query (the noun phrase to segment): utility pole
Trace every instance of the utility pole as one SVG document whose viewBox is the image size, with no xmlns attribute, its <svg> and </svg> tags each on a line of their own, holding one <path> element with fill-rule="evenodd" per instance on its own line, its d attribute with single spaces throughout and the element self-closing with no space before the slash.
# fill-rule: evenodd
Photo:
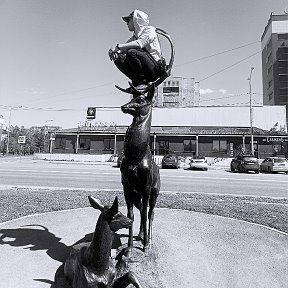
<svg viewBox="0 0 288 288">
<path fill-rule="evenodd" d="M 249 85 L 250 102 L 250 128 L 251 144 L 251 153 L 254 157 L 254 142 L 253 120 L 252 102 L 252 94 L 251 83 L 252 73 L 254 69 L 254 67 L 251 67 L 249 79 L 248 77 Z"/>
<path fill-rule="evenodd" d="M 46 120 L 45 123 L 44 130 L 43 145 L 43 152 L 44 154 L 46 150 L 45 149 L 46 144 L 45 146 L 46 137 L 46 126 L 48 129 L 47 133 L 48 131 L 49 133 L 49 125 L 48 128 L 46 124 L 47 122 L 51 122 L 54 120 L 50 119 L 52 120 Z"/>
<path fill-rule="evenodd" d="M 10 134 L 9 136 L 10 132 L 11 116 L 12 107 L 10 107 L 9 118 L 7 133 L 7 139 L 6 148 L 6 152 L 7 156 L 9 152 L 9 140 Z"/>
</svg>

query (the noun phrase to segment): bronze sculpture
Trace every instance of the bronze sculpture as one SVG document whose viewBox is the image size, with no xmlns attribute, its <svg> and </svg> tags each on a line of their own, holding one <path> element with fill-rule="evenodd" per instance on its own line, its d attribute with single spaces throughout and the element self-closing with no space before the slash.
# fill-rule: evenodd
<svg viewBox="0 0 288 288">
<path fill-rule="evenodd" d="M 103 205 L 93 197 L 89 196 L 89 201 L 92 207 L 101 211 L 101 213 L 98 219 L 92 241 L 78 244 L 72 247 L 70 254 L 65 263 L 64 268 L 64 274 L 70 285 L 70 287 L 77 288 L 124 288 L 131 284 L 138 288 L 142 287 L 134 273 L 130 271 L 118 278 L 115 278 L 116 272 L 115 266 L 110 256 L 114 233 L 121 228 L 126 228 L 132 225 L 132 221 L 121 213 L 118 209 L 118 198 L 116 197 L 113 204 L 110 208 Z"/>
<path fill-rule="evenodd" d="M 152 225 L 154 214 L 154 209 L 159 192 L 160 186 L 160 180 L 159 169 L 153 160 L 149 144 L 150 142 L 150 134 L 152 110 L 152 101 L 154 94 L 154 87 L 146 95 L 134 95 L 133 99 L 128 103 L 122 106 L 121 109 L 124 113 L 132 114 L 133 118 L 132 123 L 127 130 L 124 142 L 124 158 L 121 164 L 122 186 L 123 184 L 124 194 L 128 212 L 128 217 L 134 221 L 133 206 L 139 209 L 141 215 L 139 236 L 143 241 L 143 250 L 145 253 L 151 243 L 152 235 Z M 129 228 L 128 248 L 127 255 L 131 254 L 133 243 L 133 224 Z M 147 215 L 149 220 L 149 228 L 147 232 Z"/>
</svg>

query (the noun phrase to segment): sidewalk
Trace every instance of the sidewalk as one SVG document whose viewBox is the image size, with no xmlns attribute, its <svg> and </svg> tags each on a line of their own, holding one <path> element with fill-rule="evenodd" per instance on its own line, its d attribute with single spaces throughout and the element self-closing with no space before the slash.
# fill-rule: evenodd
<svg viewBox="0 0 288 288">
<path fill-rule="evenodd" d="M 166 287 L 197 288 L 245 288 L 249 287 L 258 288 L 274 288 L 287 287 L 288 279 L 288 235 L 262 226 L 249 223 L 221 217 L 185 211 L 168 209 L 155 209 L 154 231 L 153 238 L 153 253 L 157 256 L 155 262 L 155 270 L 150 272 Z M 91 208 L 84 208 L 31 216 L 0 224 L 0 237 L 1 285 L 6 288 L 42 288 L 53 287 L 54 276 L 57 269 L 66 258 L 71 246 L 76 242 L 94 231 L 99 212 Z M 118 231 L 122 245 L 127 242 L 127 230 Z M 135 217 L 134 234 L 138 233 L 139 213 L 135 209 Z M 143 283 L 143 287 L 156 287 L 148 283 L 152 279 L 142 279 L 141 272 L 138 276 Z M 123 213 L 127 210 L 122 208 Z"/>
</svg>

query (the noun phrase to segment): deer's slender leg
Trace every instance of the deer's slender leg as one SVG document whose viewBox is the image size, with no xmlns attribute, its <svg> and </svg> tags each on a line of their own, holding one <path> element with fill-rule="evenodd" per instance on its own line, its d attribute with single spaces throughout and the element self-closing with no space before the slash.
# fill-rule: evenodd
<svg viewBox="0 0 288 288">
<path fill-rule="evenodd" d="M 133 284 L 135 288 L 142 288 L 142 286 L 134 273 L 130 271 L 131 272 L 129 272 L 125 274 L 121 277 L 117 279 L 114 283 L 113 288 L 126 288 L 129 284 Z"/>
<path fill-rule="evenodd" d="M 122 182 L 124 190 L 124 194 L 127 207 L 127 217 L 132 220 L 132 224 L 129 228 L 128 244 L 127 255 L 125 256 L 130 256 L 133 246 L 133 224 L 134 220 L 133 203 L 133 199 L 131 196 L 133 191 L 131 191 L 130 187 L 124 182 Z"/>
<path fill-rule="evenodd" d="M 149 196 L 145 195 L 143 198 L 142 202 L 143 208 L 142 207 L 141 221 L 143 225 L 143 235 L 144 233 L 143 242 L 143 251 L 146 252 L 146 249 L 148 245 L 148 241 L 147 224 L 147 216 L 148 206 Z"/>
<path fill-rule="evenodd" d="M 160 179 L 159 170 L 154 163 L 153 170 L 153 186 L 151 189 L 150 197 L 149 202 L 149 214 L 148 212 L 149 226 L 148 235 L 149 247 L 151 247 L 152 243 L 152 231 L 154 216 L 154 210 L 159 193 L 160 189 Z"/>
<path fill-rule="evenodd" d="M 142 214 L 143 208 L 142 201 L 141 197 L 138 197 L 134 202 L 135 207 L 139 210 L 140 214 L 141 216 Z M 143 227 L 142 218 L 140 217 L 141 218 L 140 221 L 140 225 L 138 237 L 138 240 L 142 239 L 143 241 Z"/>
</svg>

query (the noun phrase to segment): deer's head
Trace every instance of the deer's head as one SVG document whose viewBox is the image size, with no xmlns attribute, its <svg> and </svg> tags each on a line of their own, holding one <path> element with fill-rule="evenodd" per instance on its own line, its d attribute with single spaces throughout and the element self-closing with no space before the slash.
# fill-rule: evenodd
<svg viewBox="0 0 288 288">
<path fill-rule="evenodd" d="M 130 114 L 134 116 L 142 116 L 146 115 L 150 111 L 154 94 L 154 88 L 152 88 L 147 94 L 146 96 L 143 94 L 138 95 L 133 97 L 130 102 L 127 103 L 122 106 L 121 107 L 122 112 L 125 113 Z"/>
<path fill-rule="evenodd" d="M 92 196 L 88 196 L 90 204 L 94 209 L 97 209 L 101 211 L 101 215 L 100 215 L 102 220 L 107 222 L 110 228 L 113 232 L 115 232 L 122 228 L 127 228 L 131 226 L 132 225 L 132 221 L 127 217 L 122 214 L 119 210 L 118 203 L 118 197 L 116 196 L 114 201 L 111 207 L 105 206 L 101 204 L 99 200 L 98 200 Z"/>
</svg>

